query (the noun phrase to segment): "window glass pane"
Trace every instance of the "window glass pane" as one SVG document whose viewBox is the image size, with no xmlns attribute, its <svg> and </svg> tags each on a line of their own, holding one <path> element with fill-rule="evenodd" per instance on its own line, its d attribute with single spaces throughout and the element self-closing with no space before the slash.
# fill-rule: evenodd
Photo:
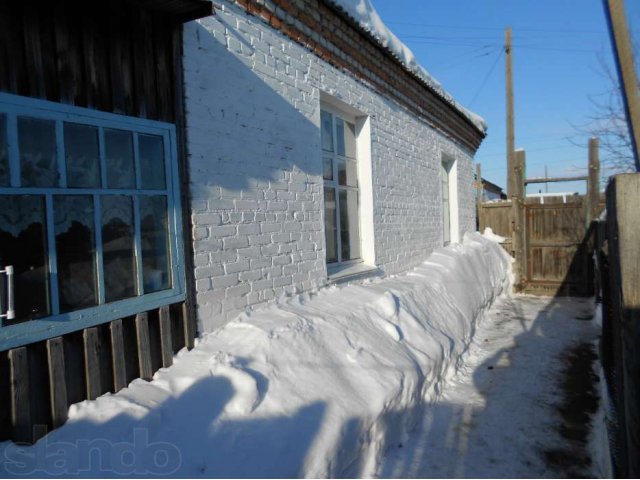
<svg viewBox="0 0 640 480">
<path fill-rule="evenodd" d="M 170 288 L 171 283 L 169 263 L 168 224 L 166 200 L 165 196 L 139 196 L 140 209 L 142 256 L 144 294 Z"/>
<path fill-rule="evenodd" d="M 138 136 L 140 160 L 141 181 L 143 189 L 165 189 L 166 184 L 165 179 L 164 146 L 163 137 L 155 135 L 141 135 Z"/>
<path fill-rule="evenodd" d="M 136 292 L 135 282 L 136 268 L 132 196 L 103 196 L 101 200 L 101 218 L 105 291 L 105 301 L 109 302 L 135 296 Z"/>
<path fill-rule="evenodd" d="M 442 190 L 442 194 L 443 200 L 448 200 L 449 196 L 449 174 L 447 169 L 445 165 L 443 163 L 442 165 L 441 172 Z"/>
<path fill-rule="evenodd" d="M 338 181 L 340 185 L 357 187 L 357 165 L 355 161 L 345 160 L 346 159 L 337 158 L 338 176 Z"/>
<path fill-rule="evenodd" d="M 336 214 L 336 206 L 335 189 L 324 187 L 324 194 L 325 216 L 326 257 L 327 263 L 337 262 L 337 237 Z"/>
<path fill-rule="evenodd" d="M 45 203 L 43 196 L 14 195 L 14 196 L 0 195 L 0 268 L 11 264 L 14 268 L 14 298 L 16 314 L 16 320 L 10 321 L 3 318 L 2 323 L 6 325 L 18 321 L 33 319 L 49 315 L 50 311 L 47 256 Z M 6 275 L 1 275 L 2 311 L 6 312 Z"/>
<path fill-rule="evenodd" d="M 55 229 L 60 305 L 61 312 L 67 312 L 96 305 L 98 303 L 95 252 L 94 212 L 93 197 L 85 195 L 60 195 L 54 197 L 54 207 Z"/>
<path fill-rule="evenodd" d="M 55 122 L 51 120 L 46 120 L 27 117 L 18 117 L 18 129 L 21 172 L 21 182 L 23 187 L 53 187 L 59 185 L 59 174 L 57 164 Z"/>
<path fill-rule="evenodd" d="M 97 127 L 70 123 L 64 123 L 64 130 L 65 156 L 66 161 L 67 183 L 68 187 L 87 188 L 95 188 L 101 186 L 98 138 L 98 131 Z"/>
<path fill-rule="evenodd" d="M 342 261 L 360 259 L 360 254 L 359 226 L 358 213 L 358 196 L 357 191 L 347 190 L 340 190 L 339 194 L 340 206 L 341 249 Z"/>
<path fill-rule="evenodd" d="M 331 157 L 324 157 L 323 160 L 323 178 L 326 180 L 332 180 L 333 178 L 333 162 Z"/>
<path fill-rule="evenodd" d="M 0 186 L 7 186 L 10 184 L 9 161 L 8 153 L 7 132 L 7 126 L 6 115 L 0 114 Z"/>
<path fill-rule="evenodd" d="M 344 132 L 345 155 L 352 158 L 356 158 L 356 146 L 355 125 L 348 122 L 344 122 L 345 127 Z"/>
<path fill-rule="evenodd" d="M 340 117 L 335 117 L 336 125 L 336 142 L 338 156 L 339 155 L 345 156 L 345 131 L 344 122 Z"/>
<path fill-rule="evenodd" d="M 450 242 L 450 216 L 449 193 L 449 174 L 446 166 L 443 162 L 441 174 L 442 178 L 442 198 L 443 234 L 443 241 L 445 245 Z"/>
<path fill-rule="evenodd" d="M 135 173 L 133 147 L 133 138 L 131 132 L 109 129 L 104 129 L 107 178 L 107 184 L 108 188 L 135 188 Z"/>
<path fill-rule="evenodd" d="M 333 151 L 333 136 L 332 119 L 332 115 L 325 111 L 321 111 L 321 128 L 322 146 L 323 150 L 329 151 Z"/>
</svg>

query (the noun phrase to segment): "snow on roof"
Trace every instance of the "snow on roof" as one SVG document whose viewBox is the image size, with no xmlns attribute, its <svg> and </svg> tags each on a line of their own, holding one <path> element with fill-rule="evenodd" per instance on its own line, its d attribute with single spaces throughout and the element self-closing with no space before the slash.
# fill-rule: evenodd
<svg viewBox="0 0 640 480">
<path fill-rule="evenodd" d="M 414 74 L 444 99 L 451 104 L 485 134 L 487 130 L 487 124 L 483 118 L 460 105 L 426 69 L 419 64 L 413 53 L 384 23 L 373 6 L 370 0 L 328 0 L 354 20 L 357 24 L 371 35 L 381 45 L 389 50 L 404 66 L 407 70 Z"/>
</svg>

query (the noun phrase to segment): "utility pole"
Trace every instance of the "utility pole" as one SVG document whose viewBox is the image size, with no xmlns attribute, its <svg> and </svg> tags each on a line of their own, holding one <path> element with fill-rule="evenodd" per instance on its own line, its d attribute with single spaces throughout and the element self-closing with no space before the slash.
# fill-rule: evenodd
<svg viewBox="0 0 640 480">
<path fill-rule="evenodd" d="M 547 165 L 545 165 L 545 178 L 548 178 L 548 174 Z M 548 183 L 545 183 L 545 193 L 548 193 Z"/>
<path fill-rule="evenodd" d="M 636 172 L 640 172 L 640 100 L 638 90 L 638 82 L 634 65 L 630 40 L 624 8 L 624 0 L 605 0 L 605 8 L 610 34 L 614 49 L 614 54 L 625 110 L 635 161 Z"/>
<path fill-rule="evenodd" d="M 513 88 L 512 48 L 512 32 L 510 27 L 507 27 L 505 33 L 505 51 L 506 83 L 506 150 L 507 156 L 507 194 L 509 198 L 515 194 L 514 189 L 515 178 L 514 161 L 515 142 L 514 141 L 514 111 Z"/>
<path fill-rule="evenodd" d="M 599 138 L 590 138 L 588 143 L 589 149 L 587 193 L 586 199 L 587 211 L 587 228 L 595 218 L 600 198 L 599 178 L 600 174 L 599 147 Z"/>
</svg>

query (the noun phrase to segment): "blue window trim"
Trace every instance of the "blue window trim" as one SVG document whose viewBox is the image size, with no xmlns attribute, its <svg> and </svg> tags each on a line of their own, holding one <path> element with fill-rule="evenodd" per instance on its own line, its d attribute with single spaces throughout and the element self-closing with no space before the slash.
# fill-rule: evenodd
<svg viewBox="0 0 640 480">
<path fill-rule="evenodd" d="M 101 304 L 97 306 L 67 313 L 55 313 L 51 316 L 12 325 L 0 326 L 0 351 L 68 333 L 185 300 L 185 275 L 183 257 L 182 219 L 175 125 L 163 122 L 109 113 L 4 93 L 0 93 L 0 113 L 7 115 L 7 135 L 10 169 L 10 187 L 0 187 L 0 194 L 42 194 L 46 201 L 49 267 L 52 312 L 59 312 L 57 285 L 56 257 L 54 248 L 52 199 L 54 194 L 75 195 L 92 195 L 100 206 L 100 194 L 131 194 L 136 204 L 140 195 L 165 195 L 167 199 L 169 238 L 169 261 L 172 278 L 172 288 L 127 299 Z M 104 143 L 104 128 L 111 128 L 130 131 L 139 134 L 152 134 L 162 136 L 164 145 L 166 189 L 158 190 L 95 188 L 97 189 L 52 187 L 46 188 L 22 188 L 18 186 L 21 180 L 18 150 L 17 115 L 31 116 L 56 121 L 58 166 L 61 171 L 65 170 L 64 145 L 62 141 L 62 122 L 66 121 L 98 127 L 100 139 L 101 177 L 103 186 L 106 178 Z M 100 260 L 102 256 L 101 242 L 96 240 L 96 255 L 98 264 L 99 292 L 100 301 L 104 300 L 103 270 Z M 136 252 L 141 252 L 139 224 L 136 218 L 135 227 Z M 139 169 L 136 168 L 136 187 L 141 187 Z M 97 229 L 99 225 L 99 212 L 97 208 L 94 213 Z M 60 185 L 65 185 L 65 172 L 61 172 Z M 138 166 L 138 151 L 134 148 L 136 165 Z M 141 256 L 137 253 L 136 260 L 141 268 Z M 134 215 L 139 216 L 138 210 L 134 208 Z M 134 135 L 134 142 L 137 143 L 138 135 Z M 142 277 L 138 273 L 136 283 Z"/>
</svg>

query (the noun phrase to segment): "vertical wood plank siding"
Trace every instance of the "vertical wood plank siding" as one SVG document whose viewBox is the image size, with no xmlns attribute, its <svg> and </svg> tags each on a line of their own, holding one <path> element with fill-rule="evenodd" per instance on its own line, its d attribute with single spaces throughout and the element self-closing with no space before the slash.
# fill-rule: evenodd
<svg viewBox="0 0 640 480">
<path fill-rule="evenodd" d="M 13 438 L 18 441 L 29 442 L 31 439 L 31 427 L 30 396 L 29 381 L 28 352 L 26 347 L 20 347 L 9 351 L 11 398 L 11 419 L 13 430 Z"/>
<path fill-rule="evenodd" d="M 85 399 L 120 390 L 136 377 L 151 378 L 155 369 L 172 364 L 172 355 L 185 346 L 192 349 L 196 333 L 193 300 L 192 255 L 189 248 L 191 227 L 188 209 L 188 168 L 186 164 L 182 70 L 182 20 L 160 12 L 146 11 L 127 0 L 112 0 L 95 9 L 93 3 L 76 0 L 12 0 L 0 2 L 0 91 L 113 113 L 173 123 L 177 130 L 185 252 L 185 265 L 187 273 L 187 302 L 163 307 L 160 311 L 146 312 L 102 325 L 0 353 L 0 441 L 8 439 L 30 442 L 65 421 L 69 405 Z"/>
<path fill-rule="evenodd" d="M 110 324 L 111 343 L 113 378 L 114 390 L 118 391 L 126 386 L 126 373 L 124 347 L 122 328 L 122 320 L 118 319 Z"/>
<path fill-rule="evenodd" d="M 105 393 L 119 391 L 135 378 L 150 379 L 158 368 L 172 365 L 174 353 L 193 343 L 188 319 L 181 314 L 186 310 L 183 303 L 162 307 L 158 310 L 116 320 L 107 325 L 98 326 L 0 353 L 0 441 L 10 439 L 28 443 L 65 422 L 69 405 L 85 399 L 94 399 Z M 153 348 L 161 355 L 157 362 L 152 360 Z"/>
<path fill-rule="evenodd" d="M 0 91 L 137 117 L 176 123 L 175 98 L 174 32 L 180 30 L 180 24 L 160 13 L 143 11 L 123 1 L 108 2 L 103 8 L 95 9 L 91 3 L 74 0 L 60 0 L 49 2 L 34 0 L 0 2 Z"/>
<path fill-rule="evenodd" d="M 65 374 L 64 349 L 62 337 L 58 337 L 47 340 L 48 365 L 49 371 L 50 394 L 52 425 L 55 428 L 63 424 L 66 420 L 68 412 L 68 407 L 67 390 Z"/>
<path fill-rule="evenodd" d="M 171 333 L 171 329 L 170 310 L 168 306 L 159 308 L 159 325 L 160 339 L 161 353 L 162 367 L 166 368 L 171 366 L 173 362 L 172 340 Z"/>
</svg>

